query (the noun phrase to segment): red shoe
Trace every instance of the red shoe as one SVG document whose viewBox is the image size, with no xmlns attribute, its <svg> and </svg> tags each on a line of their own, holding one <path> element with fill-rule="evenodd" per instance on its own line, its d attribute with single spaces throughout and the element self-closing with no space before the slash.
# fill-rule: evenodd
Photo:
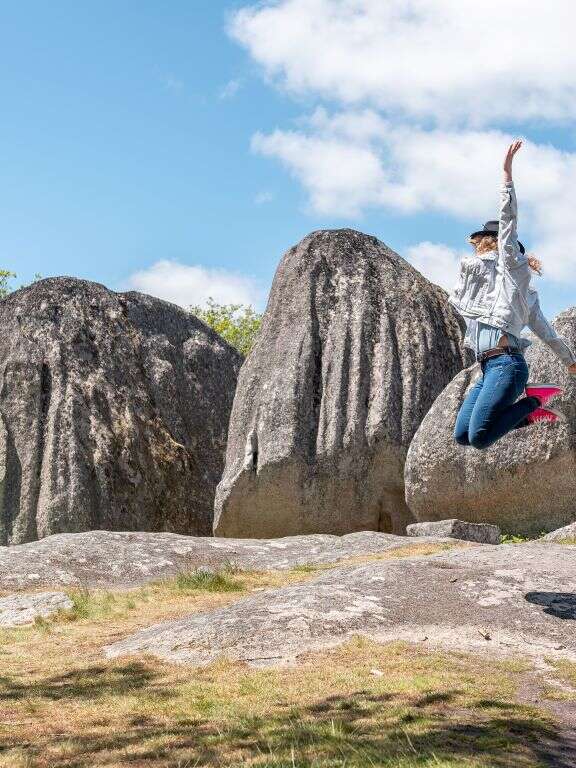
<svg viewBox="0 0 576 768">
<path fill-rule="evenodd" d="M 538 408 L 526 417 L 529 423 L 534 423 L 543 421 L 548 422 L 561 422 L 566 421 L 566 417 L 559 411 L 552 408 Z"/>
<path fill-rule="evenodd" d="M 526 396 L 533 397 L 537 397 L 543 407 L 547 402 L 556 396 L 564 393 L 564 389 L 558 385 L 539 383 L 531 383 L 526 385 L 525 392 L 526 390 Z"/>
</svg>

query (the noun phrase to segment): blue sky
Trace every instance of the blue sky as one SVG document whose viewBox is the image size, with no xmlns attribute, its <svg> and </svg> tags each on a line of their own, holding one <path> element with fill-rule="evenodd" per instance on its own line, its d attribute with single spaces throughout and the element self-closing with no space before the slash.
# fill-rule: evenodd
<svg viewBox="0 0 576 768">
<path fill-rule="evenodd" d="M 312 229 L 350 226 L 376 235 L 438 280 L 450 280 L 468 231 L 496 213 L 500 160 L 508 136 L 519 132 L 529 141 L 518 185 L 521 204 L 524 184 L 528 214 L 526 238 L 550 268 L 539 285 L 545 309 L 552 314 L 574 302 L 576 242 L 566 222 L 576 197 L 574 91 L 564 71 L 572 66 L 570 45 L 557 35 L 547 80 L 518 57 L 484 83 L 482 61 L 471 62 L 456 84 L 439 64 L 426 83 L 426 67 L 409 50 L 392 52 L 388 36 L 438 34 L 437 47 L 445 46 L 433 15 L 440 5 L 453 12 L 452 0 L 417 0 L 408 17 L 413 1 L 391 0 L 402 18 L 388 18 L 376 0 L 282 0 L 266 4 L 202 0 L 77 3 L 22 0 L 4 5 L 0 14 L 0 82 L 3 116 L 0 125 L 0 265 L 17 273 L 16 286 L 41 276 L 67 274 L 99 281 L 114 289 L 137 287 L 186 304 L 198 302 L 207 291 L 224 300 L 263 302 L 281 254 Z M 539 40 L 537 19 L 528 15 L 524 37 L 531 59 L 530 40 Z M 345 31 L 356 24 L 357 51 L 337 35 L 344 22 Z M 459 88 L 485 94 L 471 101 L 459 96 Z M 503 74 L 513 83 L 502 96 L 498 90 Z M 358 64 L 364 53 L 371 58 L 367 69 Z M 496 103 L 509 105 L 495 108 L 489 95 L 495 87 Z"/>
</svg>

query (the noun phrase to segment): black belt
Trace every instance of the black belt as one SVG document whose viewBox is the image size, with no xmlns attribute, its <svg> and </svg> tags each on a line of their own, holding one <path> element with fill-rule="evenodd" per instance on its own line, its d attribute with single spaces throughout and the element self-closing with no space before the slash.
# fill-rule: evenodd
<svg viewBox="0 0 576 768">
<path fill-rule="evenodd" d="M 503 346 L 505 347 L 498 347 L 487 350 L 477 355 L 477 362 L 483 362 L 488 359 L 504 354 L 510 354 L 508 355 L 518 354 L 522 354 L 520 349 L 517 347 Z"/>
</svg>

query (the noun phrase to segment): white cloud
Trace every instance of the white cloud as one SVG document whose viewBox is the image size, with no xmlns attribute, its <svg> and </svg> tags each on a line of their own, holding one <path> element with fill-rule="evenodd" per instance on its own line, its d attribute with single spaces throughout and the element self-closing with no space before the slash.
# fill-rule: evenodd
<svg viewBox="0 0 576 768">
<path fill-rule="evenodd" d="M 298 179 L 309 192 L 313 208 L 320 213 L 358 216 L 363 206 L 369 203 L 384 181 L 381 163 L 368 147 L 351 145 L 340 139 L 326 136 L 311 136 L 296 132 L 278 131 L 268 135 L 258 133 L 253 137 L 252 148 L 256 153 L 280 159 L 294 177 Z"/>
<path fill-rule="evenodd" d="M 320 214 L 356 216 L 369 207 L 380 207 L 405 215 L 423 212 L 434 212 L 449 215 L 475 226 L 497 216 L 502 156 L 512 136 L 496 131 L 424 129 L 404 124 L 393 124 L 371 111 L 341 113 L 331 116 L 323 110 L 317 110 L 303 129 L 256 134 L 251 143 L 255 152 L 278 159 L 307 190 L 312 208 Z M 576 208 L 576 154 L 527 141 L 516 163 L 515 173 L 520 206 L 520 231 L 544 260 L 547 274 L 556 279 L 573 278 L 576 265 L 576 230 L 573 226 L 573 212 Z"/>
<path fill-rule="evenodd" d="M 238 79 L 230 79 L 221 89 L 219 93 L 219 98 L 223 100 L 230 99 L 237 95 L 242 86 L 242 82 Z"/>
<path fill-rule="evenodd" d="M 190 266 L 167 260 L 163 260 L 152 264 L 149 268 L 136 272 L 128 278 L 128 287 L 175 303 L 184 307 L 205 305 L 208 299 L 212 298 L 218 303 L 251 305 L 260 309 L 265 299 L 265 292 L 255 279 L 245 275 L 235 273 L 222 269 L 213 269 L 198 265 Z"/>
<path fill-rule="evenodd" d="M 477 124 L 492 124 L 502 120 L 522 122 L 536 117 L 551 120 L 576 118 L 576 49 L 573 30 L 576 23 L 576 6 L 566 0 L 547 0 L 546 4 L 521 0 L 484 0 L 480 3 L 469 0 L 270 0 L 251 4 L 233 14 L 229 33 L 242 44 L 273 81 L 294 93 L 316 95 L 348 105 L 367 104 L 421 118 L 432 118 L 445 125 L 454 120 Z"/>
<path fill-rule="evenodd" d="M 446 216 L 448 228 L 456 218 L 472 228 L 497 215 L 502 156 L 512 136 L 503 126 L 529 126 L 534 121 L 566 121 L 576 117 L 576 47 L 573 42 L 576 6 L 564 0 L 549 0 L 545 6 L 520 0 L 474 2 L 470 0 L 249 0 L 231 18 L 229 33 L 246 48 L 271 82 L 294 95 L 334 105 L 332 114 L 321 108 L 289 130 L 260 131 L 252 137 L 253 152 L 277 159 L 306 190 L 311 208 L 318 214 L 357 218 L 370 208 L 382 208 L 404 216 L 430 212 Z M 571 224 L 576 204 L 576 154 L 528 140 L 515 168 L 520 205 L 520 234 L 544 262 L 546 274 L 558 281 L 574 282 L 576 271 L 576 228 Z M 408 255 L 430 278 L 447 285 L 445 274 L 453 275 L 459 253 L 442 244 L 426 242 L 413 247 Z"/>
<path fill-rule="evenodd" d="M 161 81 L 165 89 L 169 91 L 176 92 L 181 91 L 184 87 L 184 82 L 172 74 L 162 76 Z"/>
<path fill-rule="evenodd" d="M 267 204 L 273 201 L 275 197 L 273 192 L 265 190 L 260 192 L 255 196 L 254 200 L 255 204 L 259 206 Z"/>
<path fill-rule="evenodd" d="M 460 267 L 460 259 L 468 252 L 464 250 L 458 251 L 445 245 L 425 241 L 409 248 L 405 255 L 408 261 L 426 277 L 433 282 L 450 292 L 457 283 Z"/>
</svg>

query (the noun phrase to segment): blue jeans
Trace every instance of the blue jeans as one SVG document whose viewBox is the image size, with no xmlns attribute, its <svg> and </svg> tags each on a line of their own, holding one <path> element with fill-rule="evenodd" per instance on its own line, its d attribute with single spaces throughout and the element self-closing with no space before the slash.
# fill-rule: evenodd
<svg viewBox="0 0 576 768">
<path fill-rule="evenodd" d="M 517 400 L 525 388 L 528 378 L 528 367 L 521 353 L 499 355 L 482 363 L 482 375 L 465 398 L 457 417 L 454 434 L 457 443 L 479 449 L 485 449 L 511 430 L 526 425 L 526 417 L 540 406 L 539 399 L 532 397 L 527 397 Z"/>
</svg>

